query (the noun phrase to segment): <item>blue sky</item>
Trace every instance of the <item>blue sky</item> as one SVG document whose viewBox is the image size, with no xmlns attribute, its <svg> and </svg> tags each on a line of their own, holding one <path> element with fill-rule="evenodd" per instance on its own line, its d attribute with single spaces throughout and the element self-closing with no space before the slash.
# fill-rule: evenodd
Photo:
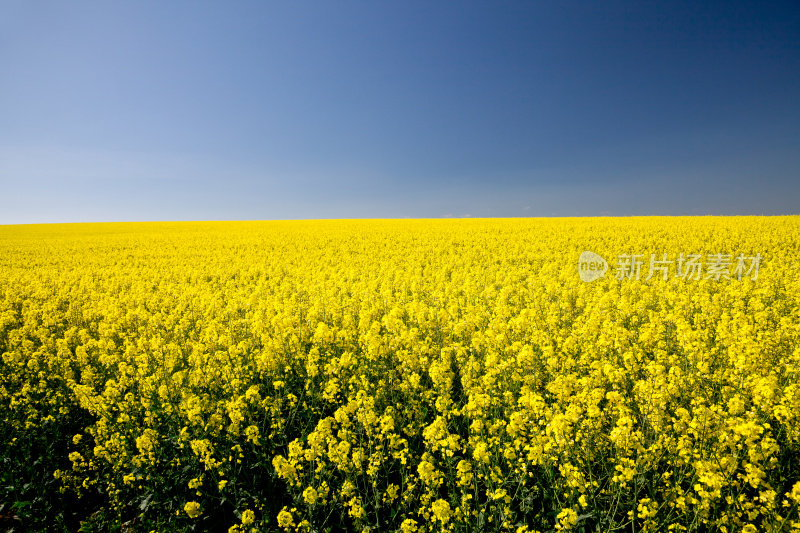
<svg viewBox="0 0 800 533">
<path fill-rule="evenodd" d="M 149 220 L 685 214 L 784 214 L 800 212 L 800 8 L 796 2 L 530 2 L 305 2 L 32 2 L 11 0 L 0 4 L 0 223 Z"/>
</svg>

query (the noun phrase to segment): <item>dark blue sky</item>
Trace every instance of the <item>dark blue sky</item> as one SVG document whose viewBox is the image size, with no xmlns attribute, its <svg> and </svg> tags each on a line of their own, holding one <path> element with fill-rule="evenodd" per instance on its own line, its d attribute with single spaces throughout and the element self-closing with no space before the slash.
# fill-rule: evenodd
<svg viewBox="0 0 800 533">
<path fill-rule="evenodd" d="M 800 213 L 800 6 L 796 2 L 636 2 L 126 2 L 3 2 L 0 16 L 0 223 L 54 221 L 671 214 L 779 214 Z"/>
</svg>

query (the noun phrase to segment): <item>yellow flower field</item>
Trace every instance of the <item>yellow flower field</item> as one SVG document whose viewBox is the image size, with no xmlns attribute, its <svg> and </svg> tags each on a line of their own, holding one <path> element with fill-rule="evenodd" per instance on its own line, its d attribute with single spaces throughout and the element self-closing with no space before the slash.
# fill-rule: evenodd
<svg viewBox="0 0 800 533">
<path fill-rule="evenodd" d="M 514 531 L 800 531 L 800 217 L 690 217 L 154 223 L 0 226 L 0 418 L 0 527 L 20 530 L 149 531 Z M 587 250 L 607 260 L 606 275 L 585 283 L 579 275 L 579 257 Z"/>
</svg>

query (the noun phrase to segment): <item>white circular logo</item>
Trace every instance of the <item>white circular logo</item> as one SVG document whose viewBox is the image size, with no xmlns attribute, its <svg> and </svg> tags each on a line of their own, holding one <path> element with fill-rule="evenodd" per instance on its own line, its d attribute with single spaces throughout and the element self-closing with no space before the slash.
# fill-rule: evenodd
<svg viewBox="0 0 800 533">
<path fill-rule="evenodd" d="M 580 254 L 578 264 L 578 268 L 580 279 L 585 282 L 590 282 L 600 278 L 604 277 L 608 269 L 608 264 L 602 256 L 590 251 L 585 251 Z"/>
</svg>

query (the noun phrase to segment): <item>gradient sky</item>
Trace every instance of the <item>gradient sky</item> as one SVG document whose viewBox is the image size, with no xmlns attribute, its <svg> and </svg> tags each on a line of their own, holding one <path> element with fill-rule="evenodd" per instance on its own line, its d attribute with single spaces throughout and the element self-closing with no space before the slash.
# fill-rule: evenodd
<svg viewBox="0 0 800 533">
<path fill-rule="evenodd" d="M 403 217 L 631 215 L 646 214 L 800 214 L 800 3 L 794 2 L 712 2 L 592 1 L 460 2 L 402 1 L 60 2 L 11 0 L 0 3 L 0 224 L 84 221 Z"/>
</svg>

